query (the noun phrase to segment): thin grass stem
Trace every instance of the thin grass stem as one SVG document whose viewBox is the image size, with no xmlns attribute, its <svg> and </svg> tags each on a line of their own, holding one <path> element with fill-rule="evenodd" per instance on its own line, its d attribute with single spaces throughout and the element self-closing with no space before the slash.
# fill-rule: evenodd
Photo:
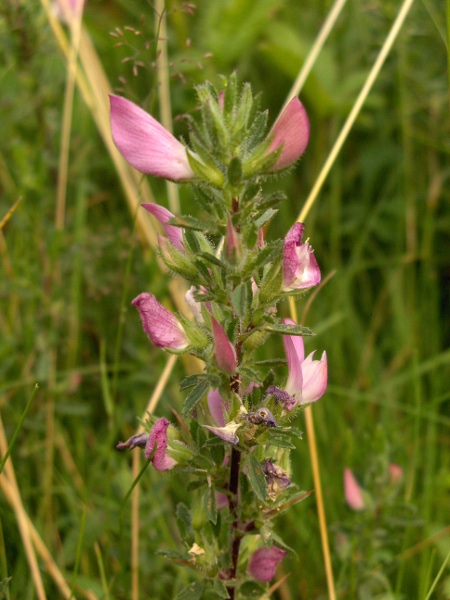
<svg viewBox="0 0 450 600">
<path fill-rule="evenodd" d="M 297 77 L 292 87 L 280 112 L 280 115 L 291 99 L 299 95 L 300 92 L 315 63 L 315 62 L 323 47 L 339 16 L 347 1 L 348 0 L 336 0 L 329 13 L 313 44 Z"/>
<path fill-rule="evenodd" d="M 378 76 L 381 69 L 393 45 L 412 6 L 414 0 L 404 0 L 403 4 L 369 74 L 346 120 L 330 153 L 327 158 L 307 199 L 303 207 L 298 216 L 297 221 L 304 222 L 318 195 L 359 113 Z"/>
</svg>

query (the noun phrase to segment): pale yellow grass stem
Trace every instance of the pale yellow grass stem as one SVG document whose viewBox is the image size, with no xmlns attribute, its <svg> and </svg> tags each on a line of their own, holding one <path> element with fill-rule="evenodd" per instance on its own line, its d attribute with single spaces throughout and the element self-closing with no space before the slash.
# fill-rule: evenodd
<svg viewBox="0 0 450 600">
<path fill-rule="evenodd" d="M 384 63 L 400 31 L 404 21 L 414 1 L 415 0 L 405 0 L 389 33 L 367 78 L 355 102 L 323 167 L 296 221 L 303 222 L 308 214 L 346 139 Z"/>
<path fill-rule="evenodd" d="M 317 58 L 334 26 L 347 0 L 336 0 L 329 13 L 313 44 L 309 53 L 286 99 L 284 106 L 280 112 L 282 112 L 290 100 L 295 97 L 298 96 L 304 84 L 314 65 Z"/>
<path fill-rule="evenodd" d="M 354 123 L 375 81 L 411 7 L 414 0 L 405 0 L 373 66 L 365 83 L 331 151 L 296 221 L 304 222 Z M 317 447 L 315 437 L 314 422 L 311 407 L 306 407 L 305 412 L 305 420 L 313 474 L 322 544 L 329 596 L 331 600 L 336 599 L 329 546 L 328 536 L 321 484 Z M 337 0 L 330 13 L 288 97 L 287 102 L 293 97 L 298 94 L 319 52 L 344 3 Z M 296 320 L 295 302 L 291 299 L 290 305 L 292 317 Z"/>
<path fill-rule="evenodd" d="M 167 45 L 168 41 L 167 36 L 167 12 L 165 8 L 165 0 L 155 0 L 155 32 L 157 39 L 157 78 L 160 116 L 160 121 L 165 128 L 172 133 L 173 129 L 169 77 L 169 65 Z M 169 207 L 172 213 L 177 214 L 180 212 L 180 207 L 178 187 L 175 183 L 166 180 L 166 188 L 168 197 Z"/>
<path fill-rule="evenodd" d="M 23 505 L 15 474 L 11 456 L 5 464 L 4 470 L 0 477 L 0 486 L 7 500 L 15 513 L 18 525 L 31 573 L 39 600 L 45 600 L 46 596 L 33 544 L 44 563 L 45 570 L 49 573 L 64 598 L 69 599 L 71 595 L 70 589 L 63 575 L 56 564 L 39 534 L 35 528 Z M 7 443 L 2 421 L 0 416 L 0 451 L 3 457 L 7 449 Z M 90 600 L 98 600 L 94 593 L 86 590 L 82 590 L 83 595 Z"/>
</svg>

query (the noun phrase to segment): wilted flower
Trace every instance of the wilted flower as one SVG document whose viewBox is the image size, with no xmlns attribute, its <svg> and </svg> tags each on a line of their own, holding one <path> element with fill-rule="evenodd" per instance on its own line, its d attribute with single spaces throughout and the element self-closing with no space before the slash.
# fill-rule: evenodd
<svg viewBox="0 0 450 600">
<path fill-rule="evenodd" d="M 170 425 L 169 421 L 164 418 L 160 418 L 155 424 L 150 432 L 145 450 L 145 455 L 147 460 L 151 459 L 155 469 L 159 471 L 171 470 L 178 462 L 167 454 L 168 440 L 167 430 Z M 152 454 L 156 444 L 156 449 L 152 457 Z"/>
<path fill-rule="evenodd" d="M 215 359 L 218 367 L 227 373 L 232 374 L 236 369 L 237 364 L 236 361 L 236 355 L 234 347 L 228 339 L 223 329 L 214 317 L 211 317 Z"/>
<path fill-rule="evenodd" d="M 144 331 L 155 345 L 158 347 L 171 350 L 184 350 L 189 344 L 189 340 L 184 329 L 181 324 L 175 316 L 158 302 L 153 294 L 143 293 L 132 301 L 132 305 L 136 306 L 139 311 Z"/>
<path fill-rule="evenodd" d="M 310 128 L 308 117 L 306 111 L 299 99 L 296 97 L 290 101 L 273 126 L 271 132 L 274 136 L 269 148 L 269 152 L 275 151 L 282 145 L 281 153 L 276 163 L 270 170 L 275 171 L 283 169 L 287 167 L 297 160 L 304 152 L 309 142 Z"/>
<path fill-rule="evenodd" d="M 205 425 L 202 427 L 208 430 L 212 433 L 228 443 L 235 445 L 239 444 L 239 439 L 235 432 L 240 426 L 241 428 L 242 423 L 236 423 L 235 421 L 231 421 L 222 427 L 216 427 Z"/>
<path fill-rule="evenodd" d="M 349 468 L 344 468 L 344 488 L 345 498 L 348 506 L 354 510 L 361 510 L 365 507 L 365 503 L 363 497 L 362 491 L 354 476 L 352 472 Z"/>
<path fill-rule="evenodd" d="M 174 218 L 174 215 L 166 208 L 154 203 L 145 203 L 141 206 L 152 214 L 162 225 L 166 235 L 171 244 L 177 248 L 180 251 L 184 253 L 185 249 L 183 241 L 182 228 L 167 224 L 170 219 Z"/>
<path fill-rule="evenodd" d="M 283 264 L 283 279 L 282 290 L 286 292 L 297 290 L 305 289 L 319 284 L 321 280 L 321 273 L 312 249 L 308 241 L 302 244 L 302 239 L 304 231 L 304 224 L 296 222 L 287 234 L 284 241 Z"/>
<path fill-rule="evenodd" d="M 295 399 L 297 405 L 305 405 L 316 401 L 325 393 L 327 385 L 327 361 L 326 352 L 323 352 L 321 360 L 313 360 L 314 350 L 305 360 L 304 355 L 304 344 L 302 336 L 295 336 L 283 335 L 283 341 L 287 359 L 289 373 L 287 382 L 284 390 Z M 282 323 L 286 324 L 297 325 L 292 319 L 284 319 Z"/>
<path fill-rule="evenodd" d="M 149 437 L 149 433 L 141 433 L 136 435 L 135 435 L 130 438 L 125 442 L 119 442 L 115 447 L 119 450 L 129 449 L 129 450 L 133 449 L 137 447 L 145 448 Z"/>
<path fill-rule="evenodd" d="M 189 164 L 186 147 L 181 144 L 177 139 L 149 114 L 132 102 L 122 97 L 110 95 L 111 109 L 111 123 L 113 139 L 120 152 L 128 163 L 141 172 L 168 179 L 176 182 L 193 179 L 195 175 Z"/>
<path fill-rule="evenodd" d="M 281 493 L 292 483 L 287 473 L 279 466 L 275 464 L 270 460 L 266 460 L 262 465 L 264 474 L 265 474 L 267 483 L 268 495 L 271 500 L 276 500 Z"/>
<path fill-rule="evenodd" d="M 250 558 L 248 568 L 248 574 L 256 580 L 267 583 L 275 576 L 276 568 L 278 564 L 283 560 L 287 552 L 275 546 L 271 546 L 270 548 L 262 547 L 255 551 Z"/>
</svg>

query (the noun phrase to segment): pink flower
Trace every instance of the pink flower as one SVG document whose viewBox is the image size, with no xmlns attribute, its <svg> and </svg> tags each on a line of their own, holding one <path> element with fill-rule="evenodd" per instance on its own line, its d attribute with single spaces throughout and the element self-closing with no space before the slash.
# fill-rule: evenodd
<svg viewBox="0 0 450 600">
<path fill-rule="evenodd" d="M 309 142 L 310 128 L 308 117 L 306 112 L 302 104 L 296 96 L 290 101 L 273 126 L 271 132 L 274 136 L 269 148 L 269 152 L 275 151 L 282 145 L 281 153 L 276 164 L 271 168 L 271 172 L 283 169 L 287 167 L 297 160 L 304 152 Z"/>
<path fill-rule="evenodd" d="M 145 455 L 147 460 L 151 459 L 155 469 L 159 471 L 171 470 L 178 462 L 167 454 L 168 441 L 167 430 L 170 424 L 168 420 L 164 418 L 160 418 L 155 424 L 150 432 L 145 449 Z M 153 452 L 156 444 L 156 449 L 153 455 Z"/>
<path fill-rule="evenodd" d="M 283 335 L 283 341 L 287 359 L 289 373 L 287 382 L 284 390 L 295 399 L 297 405 L 305 405 L 316 401 L 325 393 L 327 385 L 327 361 L 326 352 L 324 351 L 320 360 L 313 360 L 314 350 L 305 360 L 304 355 L 304 344 L 302 336 L 295 336 Z M 291 319 L 284 319 L 282 323 L 294 325 L 297 324 Z"/>
<path fill-rule="evenodd" d="M 390 479 L 390 484 L 395 484 L 400 481 L 403 477 L 403 471 L 402 467 L 395 463 L 390 463 L 388 467 L 388 471 Z"/>
<path fill-rule="evenodd" d="M 175 216 L 166 208 L 154 203 L 146 203 L 141 206 L 152 214 L 162 225 L 169 242 L 179 250 L 184 253 L 185 249 L 183 241 L 182 228 L 167 224 L 167 222 Z"/>
<path fill-rule="evenodd" d="M 365 505 L 361 489 L 354 476 L 352 472 L 349 468 L 344 468 L 344 488 L 345 498 L 348 506 L 354 510 L 362 510 Z"/>
<path fill-rule="evenodd" d="M 227 373 L 231 374 L 235 371 L 237 366 L 235 349 L 228 339 L 223 329 L 214 317 L 211 317 L 215 359 L 218 367 Z"/>
<path fill-rule="evenodd" d="M 158 347 L 173 350 L 184 350 L 189 344 L 189 340 L 184 329 L 181 324 L 175 316 L 158 302 L 153 294 L 142 293 L 132 301 L 132 305 L 136 306 L 139 311 L 144 331 L 153 343 Z"/>
<path fill-rule="evenodd" d="M 252 578 L 265 583 L 269 582 L 275 575 L 277 565 L 283 560 L 287 552 L 275 546 L 271 546 L 270 548 L 262 547 L 255 551 L 249 559 L 248 573 Z"/>
<path fill-rule="evenodd" d="M 122 97 L 110 95 L 111 109 L 111 123 L 113 139 L 120 152 L 128 163 L 141 172 L 168 179 L 177 182 L 194 178 L 194 173 L 190 166 L 186 148 L 169 132 L 149 114 L 132 102 Z"/>
<path fill-rule="evenodd" d="M 282 290 L 286 292 L 294 290 L 306 289 L 320 283 L 321 279 L 321 273 L 312 249 L 308 242 L 302 243 L 302 239 L 304 230 L 304 224 L 296 222 L 286 235 L 284 242 L 283 271 L 283 279 Z"/>
</svg>

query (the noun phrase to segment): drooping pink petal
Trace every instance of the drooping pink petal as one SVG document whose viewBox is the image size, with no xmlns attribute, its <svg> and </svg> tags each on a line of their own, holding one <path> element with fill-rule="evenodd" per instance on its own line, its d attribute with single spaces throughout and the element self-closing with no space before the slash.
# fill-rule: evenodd
<svg viewBox="0 0 450 600">
<path fill-rule="evenodd" d="M 167 454 L 168 441 L 167 430 L 170 424 L 168 420 L 164 418 L 160 418 L 155 424 L 150 432 L 146 446 L 145 453 L 147 460 L 151 458 L 154 468 L 159 471 L 169 470 L 173 468 L 178 462 Z M 152 458 L 152 454 L 156 444 L 157 448 Z"/>
<path fill-rule="evenodd" d="M 302 404 L 308 404 L 317 400 L 325 393 L 327 386 L 328 373 L 327 370 L 327 356 L 325 351 L 324 351 L 320 360 L 313 360 L 314 351 L 304 360 L 301 366 L 303 379 L 302 396 Z"/>
<path fill-rule="evenodd" d="M 275 575 L 277 565 L 284 559 L 287 552 L 275 546 L 271 546 L 270 548 L 262 547 L 255 551 L 250 558 L 248 568 L 248 574 L 253 578 L 259 581 L 267 583 L 272 580 Z"/>
<path fill-rule="evenodd" d="M 227 373 L 232 374 L 236 369 L 236 355 L 234 347 L 228 339 L 223 329 L 214 317 L 211 317 L 215 359 L 218 367 Z"/>
<path fill-rule="evenodd" d="M 131 437 L 125 442 L 120 442 L 115 446 L 119 450 L 128 449 L 130 450 L 135 448 L 140 447 L 144 448 L 146 445 L 149 437 L 149 433 L 141 433 L 135 435 Z"/>
<path fill-rule="evenodd" d="M 168 179 L 176 182 L 191 179 L 195 176 L 189 164 L 186 148 L 169 132 L 149 114 L 132 102 L 122 97 L 110 95 L 111 109 L 111 123 L 113 139 L 117 147 L 125 159 L 135 168 L 141 172 Z"/>
<path fill-rule="evenodd" d="M 352 472 L 349 468 L 344 468 L 344 488 L 345 498 L 348 506 L 354 510 L 361 510 L 364 508 L 365 504 L 362 493 L 362 491 L 354 476 Z"/>
<path fill-rule="evenodd" d="M 284 241 L 283 260 L 283 282 L 282 291 L 289 291 L 304 289 L 320 284 L 321 279 L 321 274 L 320 269 L 315 258 L 313 250 L 308 242 L 302 243 L 302 239 L 304 231 L 304 223 L 295 223 L 286 236 Z"/>
<path fill-rule="evenodd" d="M 303 153 L 308 145 L 310 133 L 310 127 L 307 113 L 299 99 L 296 97 L 290 101 L 273 126 L 271 132 L 274 136 L 269 148 L 269 152 L 273 152 L 283 144 L 282 150 L 277 162 L 271 169 L 273 171 L 284 169 L 296 161 Z"/>
<path fill-rule="evenodd" d="M 154 203 L 145 203 L 141 206 L 152 214 L 163 226 L 166 235 L 171 244 L 184 253 L 185 249 L 183 240 L 182 229 L 172 225 L 168 225 L 167 222 L 175 216 L 168 210 L 164 207 Z"/>
<path fill-rule="evenodd" d="M 142 293 L 132 301 L 132 305 L 136 306 L 139 311 L 144 331 L 157 347 L 175 350 L 181 350 L 185 348 L 189 345 L 189 340 L 181 324 L 175 316 L 158 302 L 153 294 Z"/>
<path fill-rule="evenodd" d="M 211 389 L 208 394 L 207 399 L 208 406 L 212 417 L 214 421 L 218 427 L 224 427 L 226 423 L 225 416 L 228 409 L 228 403 L 223 400 L 218 389 Z"/>
<path fill-rule="evenodd" d="M 288 379 L 285 388 L 289 395 L 301 394 L 303 385 L 303 377 L 301 365 L 304 359 L 304 344 L 302 336 L 294 336 L 284 335 L 283 340 L 288 366 Z M 283 320 L 283 324 L 296 325 L 295 321 L 288 318 Z"/>
</svg>

